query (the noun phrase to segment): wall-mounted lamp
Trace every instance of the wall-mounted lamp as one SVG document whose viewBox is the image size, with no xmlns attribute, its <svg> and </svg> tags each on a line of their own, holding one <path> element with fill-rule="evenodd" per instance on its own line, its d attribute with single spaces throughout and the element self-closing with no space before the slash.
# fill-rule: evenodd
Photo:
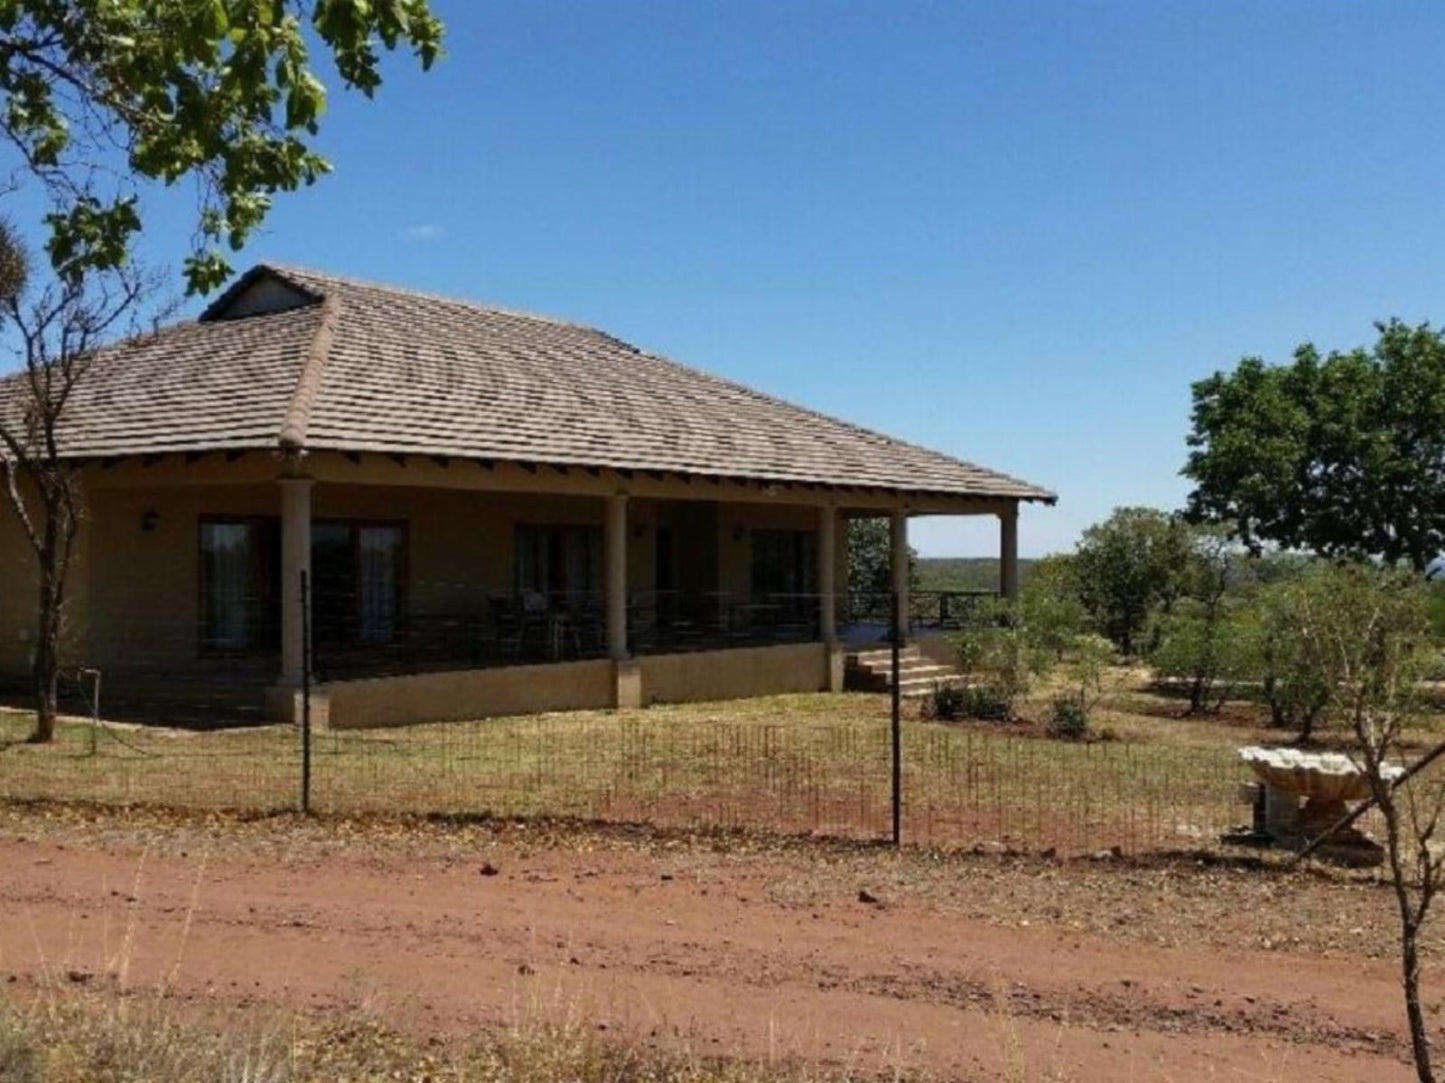
<svg viewBox="0 0 1445 1083">
<path fill-rule="evenodd" d="M 647 528 L 645 523 L 636 523 L 633 528 L 633 537 L 636 539 L 640 539 L 645 536 Z"/>
<path fill-rule="evenodd" d="M 732 540 L 735 542 L 742 542 L 746 536 L 746 527 L 738 526 L 734 528 L 732 535 Z"/>
<path fill-rule="evenodd" d="M 143 532 L 152 532 L 156 529 L 160 517 L 158 511 L 153 508 L 145 510 L 141 518 L 141 528 Z"/>
</svg>

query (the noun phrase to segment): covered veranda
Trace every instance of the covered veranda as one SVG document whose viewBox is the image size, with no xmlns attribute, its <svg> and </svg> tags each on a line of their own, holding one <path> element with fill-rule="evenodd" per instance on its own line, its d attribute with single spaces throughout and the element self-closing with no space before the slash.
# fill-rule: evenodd
<svg viewBox="0 0 1445 1083">
<path fill-rule="evenodd" d="M 841 690 L 849 616 L 860 607 L 847 593 L 845 522 L 854 516 L 889 517 L 894 588 L 908 613 L 908 521 L 917 514 L 988 515 L 999 521 L 1002 595 L 1017 593 L 1017 501 L 553 465 L 482 462 L 432 456 L 321 452 L 279 463 L 274 455 L 178 455 L 93 469 L 94 529 L 84 560 L 91 615 L 83 655 L 116 675 L 113 684 L 187 669 L 198 680 L 261 685 L 270 715 L 293 718 L 307 668 L 336 725 L 393 724 L 579 706 L 604 707 L 794 691 Z M 267 558 L 236 549 L 252 535 L 275 548 L 271 595 L 248 589 L 243 573 L 265 584 Z M 206 538 L 220 539 L 226 559 L 208 555 Z"/>
</svg>

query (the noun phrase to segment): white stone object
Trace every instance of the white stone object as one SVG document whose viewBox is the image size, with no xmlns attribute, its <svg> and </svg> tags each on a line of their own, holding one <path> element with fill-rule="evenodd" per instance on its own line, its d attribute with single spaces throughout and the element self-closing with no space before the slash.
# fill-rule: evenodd
<svg viewBox="0 0 1445 1083">
<path fill-rule="evenodd" d="M 1338 753 L 1305 752 L 1290 748 L 1271 749 L 1249 745 L 1238 750 L 1240 758 L 1250 766 L 1257 778 L 1268 785 L 1300 797 L 1315 798 L 1331 803 L 1364 799 L 1370 794 L 1368 781 L 1362 768 L 1348 756 Z M 1382 772 L 1387 780 L 1394 780 L 1403 774 L 1404 768 L 1396 765 L 1387 765 Z"/>
</svg>

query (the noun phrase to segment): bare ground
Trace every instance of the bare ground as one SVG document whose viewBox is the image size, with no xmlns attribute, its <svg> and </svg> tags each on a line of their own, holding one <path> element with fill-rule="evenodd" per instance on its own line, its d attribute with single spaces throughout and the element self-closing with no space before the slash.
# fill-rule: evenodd
<svg viewBox="0 0 1445 1083">
<path fill-rule="evenodd" d="M 777 848 L 515 828 L 451 828 L 342 823 L 96 820 L 7 811 L 0 827 L 0 973 L 20 991 L 42 980 L 115 981 L 145 992 L 164 985 L 185 1001 L 213 1008 L 343 1011 L 363 1004 L 414 1033 L 459 1037 L 519 1019 L 583 1018 L 622 1036 L 753 1059 L 786 1058 L 951 1079 L 1194 1080 L 1390 1080 L 1411 1078 L 1391 949 L 1389 894 L 1368 879 L 1179 860 L 1137 866 L 1115 861 L 1057 863 L 986 856 L 947 860 L 830 848 Z"/>
</svg>

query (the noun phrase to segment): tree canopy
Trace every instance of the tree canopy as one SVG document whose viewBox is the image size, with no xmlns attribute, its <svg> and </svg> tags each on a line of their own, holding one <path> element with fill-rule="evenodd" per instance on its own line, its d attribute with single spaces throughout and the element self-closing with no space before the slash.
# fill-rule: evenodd
<svg viewBox="0 0 1445 1083">
<path fill-rule="evenodd" d="M 1379 324 L 1374 347 L 1323 356 L 1309 343 L 1297 348 L 1291 364 L 1274 366 L 1254 357 L 1243 359 L 1232 373 L 1220 372 L 1194 385 L 1190 454 L 1183 473 L 1196 484 L 1187 504 L 1190 518 L 1221 523 L 1257 553 L 1265 542 L 1340 558 L 1376 557 L 1423 572 L 1445 549 L 1445 335 L 1426 324 L 1413 327 L 1395 321 Z"/>
<path fill-rule="evenodd" d="M 314 182 L 331 167 L 312 145 L 326 104 L 326 87 L 312 66 L 308 42 L 319 42 L 331 54 L 343 84 L 370 96 L 380 84 L 379 51 L 410 47 L 425 69 L 440 55 L 442 27 L 425 0 L 0 0 L 0 128 L 20 157 L 11 184 L 30 178 L 41 185 L 49 202 L 47 252 L 59 277 L 73 281 L 89 270 L 110 270 L 122 264 L 143 224 L 136 181 L 195 182 L 198 190 L 196 229 L 184 268 L 190 292 L 204 292 L 222 283 L 232 272 L 221 248 L 239 249 L 266 217 L 273 195 Z"/>
<path fill-rule="evenodd" d="M 1133 653 L 1152 614 L 1161 609 L 1167 611 L 1187 587 L 1194 542 L 1190 531 L 1177 517 L 1150 507 L 1117 507 L 1109 518 L 1084 530 L 1073 560 L 1079 598 L 1095 627 L 1127 653 Z"/>
</svg>

